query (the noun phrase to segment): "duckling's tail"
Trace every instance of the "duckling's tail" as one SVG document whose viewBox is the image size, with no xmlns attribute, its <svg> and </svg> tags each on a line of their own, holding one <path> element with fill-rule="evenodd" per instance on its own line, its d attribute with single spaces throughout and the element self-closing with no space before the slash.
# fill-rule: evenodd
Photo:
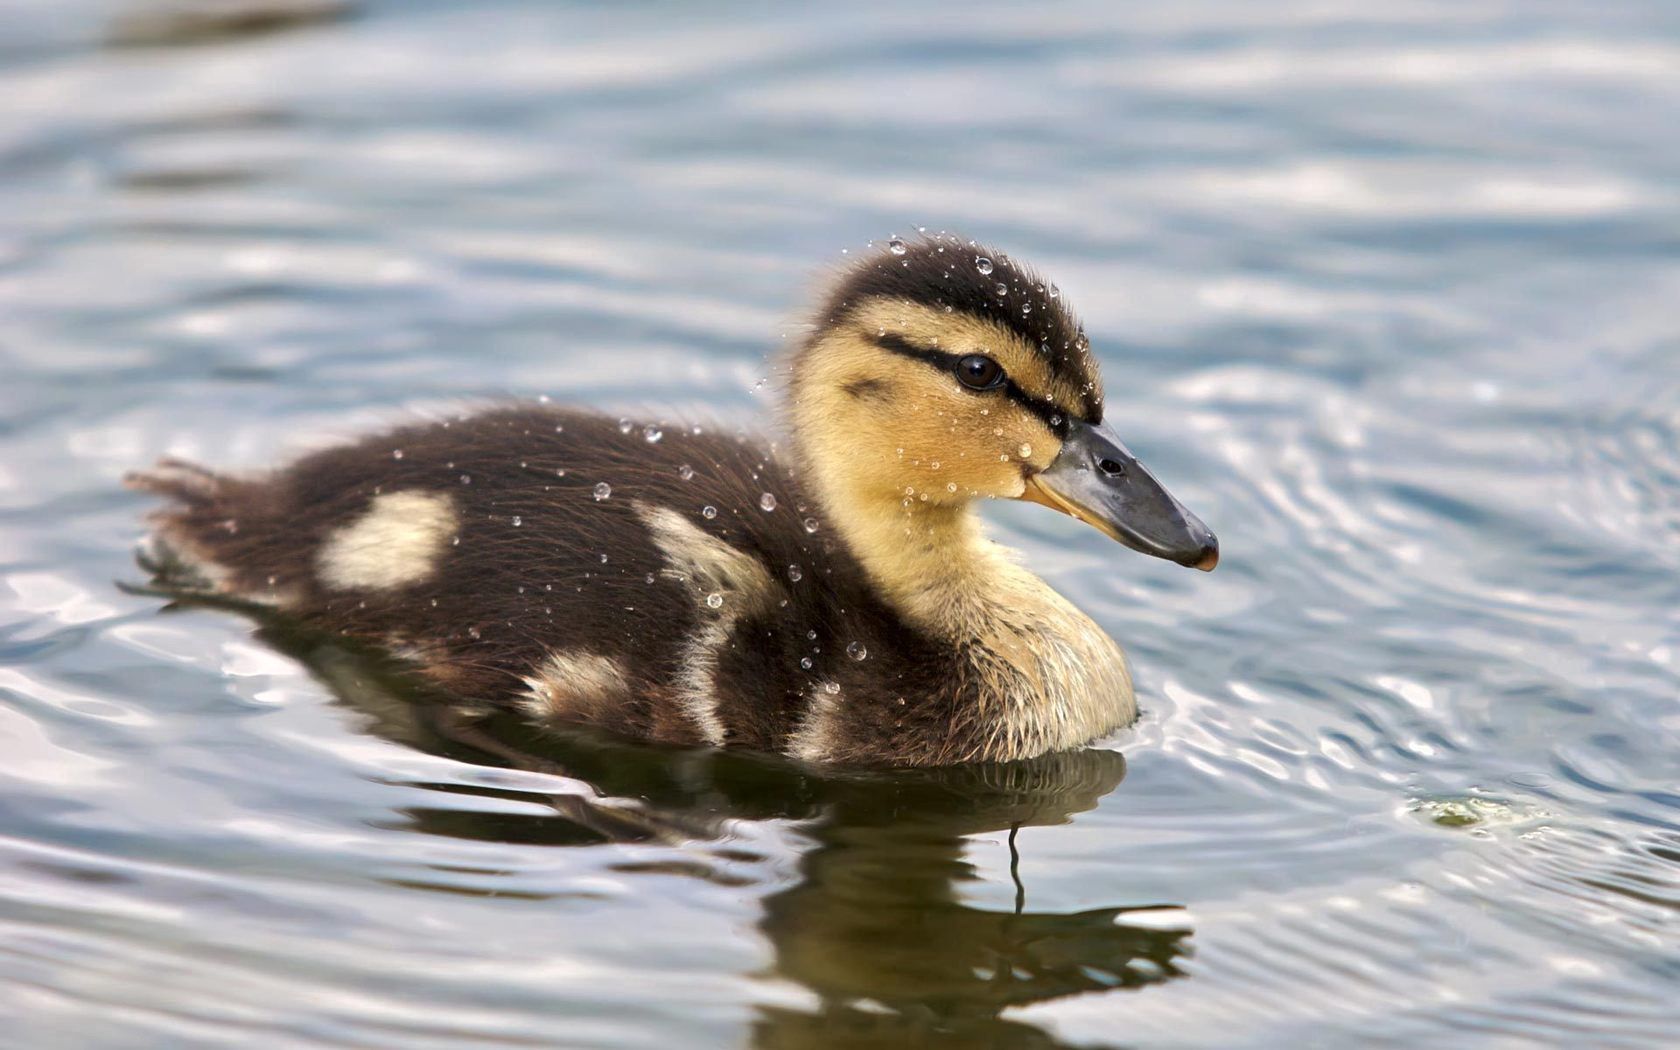
<svg viewBox="0 0 1680 1050">
<path fill-rule="evenodd" d="M 178 458 L 163 458 L 151 470 L 131 472 L 123 478 L 126 487 L 164 497 L 172 503 L 148 516 L 154 529 L 136 545 L 136 562 L 152 577 L 155 588 L 171 594 L 210 596 L 234 596 L 244 589 L 235 585 L 239 504 L 248 484 Z"/>
</svg>

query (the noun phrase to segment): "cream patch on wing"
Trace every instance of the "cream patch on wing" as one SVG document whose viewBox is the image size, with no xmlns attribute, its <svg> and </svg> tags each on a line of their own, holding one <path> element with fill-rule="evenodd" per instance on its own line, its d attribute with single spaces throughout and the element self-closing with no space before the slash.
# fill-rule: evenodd
<svg viewBox="0 0 1680 1050">
<path fill-rule="evenodd" d="M 552 653 L 523 680 L 529 690 L 522 703 L 527 712 L 540 719 L 589 723 L 605 722 L 618 713 L 631 695 L 631 688 L 622 663 L 612 658 L 584 651 L 567 651 Z"/>
<path fill-rule="evenodd" d="M 426 580 L 435 571 L 439 559 L 458 526 L 452 496 L 437 492 L 403 491 L 377 495 L 360 518 L 329 536 L 318 553 L 317 566 L 321 580 L 329 588 L 339 590 L 393 590 Z"/>
<path fill-rule="evenodd" d="M 684 583 L 696 600 L 701 617 L 699 629 L 684 642 L 675 683 L 679 702 L 708 742 L 719 747 L 725 742 L 726 730 L 718 715 L 715 676 L 719 658 L 740 619 L 765 608 L 776 586 L 765 567 L 755 558 L 704 532 L 678 511 L 639 502 L 633 506 L 668 563 L 661 575 Z"/>
<path fill-rule="evenodd" d="M 809 704 L 799 727 L 790 737 L 785 749 L 788 755 L 808 762 L 821 763 L 830 757 L 829 744 L 834 732 L 836 718 L 840 708 L 840 697 L 832 682 L 819 682 L 809 697 Z"/>
</svg>

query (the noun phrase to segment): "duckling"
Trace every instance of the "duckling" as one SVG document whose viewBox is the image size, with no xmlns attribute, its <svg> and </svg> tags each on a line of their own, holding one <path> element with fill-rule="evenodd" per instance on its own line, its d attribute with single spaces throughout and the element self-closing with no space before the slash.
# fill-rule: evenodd
<svg viewBox="0 0 1680 1050">
<path fill-rule="evenodd" d="M 173 459 L 129 478 L 130 486 L 166 497 L 143 560 L 170 591 L 255 605 L 396 654 L 427 683 L 459 696 L 516 707 L 542 726 L 586 726 L 661 744 L 767 750 L 818 763 L 918 766 L 1021 759 L 1080 747 L 1133 721 L 1137 709 L 1124 653 L 1092 620 L 985 537 L 975 506 L 983 498 L 1031 500 L 1088 523 L 1134 550 L 1208 571 L 1218 560 L 1216 537 L 1144 468 L 1105 422 L 1099 368 L 1080 323 L 1055 286 L 1002 254 L 947 235 L 907 243 L 896 239 L 838 274 L 788 363 L 783 402 L 788 442 L 698 426 L 657 426 L 544 404 L 512 404 L 445 421 L 418 423 L 317 452 L 265 476 L 237 477 Z"/>
</svg>

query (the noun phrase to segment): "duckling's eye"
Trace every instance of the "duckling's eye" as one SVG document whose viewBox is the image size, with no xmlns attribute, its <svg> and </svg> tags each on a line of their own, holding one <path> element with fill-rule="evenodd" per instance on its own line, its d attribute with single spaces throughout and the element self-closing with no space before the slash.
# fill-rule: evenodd
<svg viewBox="0 0 1680 1050">
<path fill-rule="evenodd" d="M 956 364 L 955 372 L 960 381 L 967 387 L 977 390 L 988 390 L 998 387 L 1004 380 L 1004 370 L 995 360 L 983 354 L 972 354 L 961 357 Z"/>
</svg>

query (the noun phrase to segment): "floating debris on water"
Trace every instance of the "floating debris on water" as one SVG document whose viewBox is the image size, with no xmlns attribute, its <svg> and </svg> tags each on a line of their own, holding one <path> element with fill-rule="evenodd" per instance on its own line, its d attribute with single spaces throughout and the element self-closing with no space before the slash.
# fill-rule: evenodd
<svg viewBox="0 0 1680 1050">
<path fill-rule="evenodd" d="M 267 34 L 343 20 L 354 14 L 354 5 L 346 0 L 134 0 L 118 13 L 106 38 L 110 47 L 163 47 L 201 44 Z"/>
</svg>

